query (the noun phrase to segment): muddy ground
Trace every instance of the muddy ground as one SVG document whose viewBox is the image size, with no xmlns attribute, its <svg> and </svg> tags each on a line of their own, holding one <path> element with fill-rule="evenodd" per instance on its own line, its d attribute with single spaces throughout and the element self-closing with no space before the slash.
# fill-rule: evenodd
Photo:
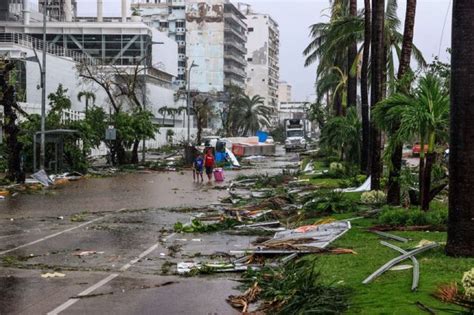
<svg viewBox="0 0 474 315">
<path fill-rule="evenodd" d="M 80 180 L 42 194 L 20 195 L 0 201 L 0 307 L 0 314 L 239 314 L 224 301 L 229 294 L 235 294 L 237 275 L 230 274 L 194 277 L 176 276 L 176 262 L 213 257 L 218 253 L 220 259 L 226 259 L 226 255 L 230 250 L 246 248 L 255 237 L 230 235 L 221 233 L 207 234 L 176 234 L 172 232 L 175 221 L 187 222 L 205 207 L 218 203 L 220 198 L 227 196 L 226 185 L 239 174 L 276 173 L 289 166 L 295 166 L 298 160 L 297 154 L 285 154 L 280 148 L 276 157 L 253 161 L 254 168 L 238 171 L 226 171 L 226 181 L 221 184 L 194 183 L 190 171 L 161 173 L 157 172 L 143 172 L 103 178 Z M 56 277 L 42 278 L 48 272 Z"/>
</svg>

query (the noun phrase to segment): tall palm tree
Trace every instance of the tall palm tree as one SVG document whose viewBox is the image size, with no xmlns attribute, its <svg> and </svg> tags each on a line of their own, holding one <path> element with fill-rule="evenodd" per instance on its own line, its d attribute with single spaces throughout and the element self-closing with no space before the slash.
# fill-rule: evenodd
<svg viewBox="0 0 474 315">
<path fill-rule="evenodd" d="M 330 21 L 326 23 L 316 23 L 310 27 L 310 36 L 313 38 L 303 52 L 306 57 L 305 66 L 308 66 L 318 61 L 317 74 L 317 85 L 322 81 L 326 83 L 328 80 L 322 78 L 326 75 L 331 75 L 329 68 L 336 66 L 344 70 L 345 73 L 349 73 L 349 69 L 353 70 L 358 63 L 359 57 L 353 65 L 347 64 L 347 48 L 353 43 L 354 39 L 358 42 L 362 42 L 369 35 L 366 31 L 367 17 L 360 14 L 355 18 L 348 15 L 349 10 L 342 10 L 336 10 L 337 16 L 332 15 Z M 396 0 L 387 0 L 386 10 L 384 16 L 385 21 L 383 31 L 385 52 L 387 56 L 385 65 L 388 78 L 391 81 L 395 79 L 395 74 L 396 56 L 400 61 L 400 53 L 402 49 L 403 36 L 399 31 L 401 23 L 397 15 L 397 11 L 398 5 Z M 412 56 L 420 66 L 427 65 L 420 50 L 413 45 Z M 320 101 L 327 91 L 332 91 L 333 86 L 326 84 L 326 89 L 323 91 L 318 88 L 318 101 Z M 368 9 L 370 14 L 370 5 L 365 7 Z M 362 48 L 370 48 L 364 44 Z M 332 3 L 335 5 L 336 1 Z"/>
<path fill-rule="evenodd" d="M 193 111 L 195 115 L 197 131 L 196 140 L 198 145 L 201 145 L 202 135 L 203 129 L 206 127 L 208 122 L 215 114 L 213 106 L 212 101 L 209 97 L 198 95 L 193 99 Z"/>
<path fill-rule="evenodd" d="M 93 106 L 96 100 L 96 96 L 93 92 L 87 91 L 82 91 L 78 93 L 77 98 L 80 103 L 82 100 L 82 98 L 85 98 L 85 111 L 86 115 L 87 115 L 89 107 L 89 101 L 92 100 L 92 104 Z"/>
<path fill-rule="evenodd" d="M 374 119 L 378 126 L 385 130 L 392 130 L 389 146 L 388 154 L 391 154 L 393 149 L 400 144 L 415 139 L 419 140 L 422 149 L 420 153 L 419 179 L 420 202 L 423 210 L 428 210 L 431 197 L 431 171 L 436 159 L 436 154 L 435 147 L 438 141 L 446 137 L 449 123 L 449 99 L 448 95 L 441 87 L 440 79 L 432 74 L 428 74 L 420 79 L 419 85 L 413 93 L 403 92 L 396 93 L 392 95 L 387 99 L 379 103 L 373 111 Z M 393 129 L 394 124 L 398 127 L 394 132 Z M 424 151 L 425 143 L 427 147 L 426 155 Z"/>
<path fill-rule="evenodd" d="M 368 174 L 369 158 L 370 132 L 369 107 L 368 82 L 369 78 L 368 73 L 369 73 L 371 28 L 371 7 L 370 0 L 364 0 L 364 37 L 363 52 L 361 74 L 361 82 L 360 86 L 361 90 L 361 105 L 362 127 L 362 138 L 361 161 L 361 171 Z"/>
<path fill-rule="evenodd" d="M 385 0 L 372 0 L 372 27 L 371 50 L 371 108 L 375 108 L 376 104 L 381 101 L 384 94 L 383 90 L 384 63 L 385 44 L 384 39 L 384 29 L 385 13 L 384 9 L 385 5 Z M 380 179 L 382 171 L 381 156 L 381 133 L 376 126 L 374 121 L 371 120 L 370 129 L 370 148 L 371 158 L 370 162 L 371 188 L 373 190 L 380 190 Z"/>
<path fill-rule="evenodd" d="M 238 124 L 240 130 L 242 135 L 246 136 L 250 134 L 253 135 L 259 130 L 265 127 L 271 127 L 271 117 L 273 112 L 273 108 L 264 104 L 264 98 L 258 95 L 256 95 L 251 98 L 245 95 L 240 98 L 238 102 L 239 106 L 238 107 L 240 112 Z"/>
<path fill-rule="evenodd" d="M 406 84 L 409 84 L 404 78 L 406 74 L 410 69 L 410 65 L 413 43 L 416 8 L 417 0 L 407 0 L 406 13 L 402 48 L 400 56 L 400 60 L 397 78 L 399 82 L 403 81 L 401 86 L 399 86 L 402 91 L 407 91 Z M 403 145 L 400 143 L 396 144 L 391 156 L 390 171 L 389 176 L 387 196 L 387 203 L 394 205 L 400 205 L 400 193 L 401 189 L 400 180 L 400 175 L 402 163 L 402 155 Z M 395 125 L 395 129 L 397 129 L 398 125 Z"/>
<path fill-rule="evenodd" d="M 472 91 L 474 90 L 474 82 L 471 77 L 474 72 L 474 32 L 474 25 L 472 21 L 474 14 L 474 7 L 471 0 L 457 0 L 453 2 L 452 47 L 451 108 L 450 155 L 449 161 L 450 165 L 448 238 L 446 249 L 447 255 L 458 256 L 467 256 L 474 257 L 474 210 L 473 206 L 474 202 L 472 191 L 474 184 L 474 147 L 473 143 L 474 135 L 474 127 L 473 122 L 474 112 Z"/>
<path fill-rule="evenodd" d="M 349 75 L 347 87 L 348 106 L 357 106 L 357 73 L 351 72 L 353 71 L 348 71 Z M 357 39 L 352 37 L 352 43 L 349 45 L 347 54 L 348 58 L 347 62 L 349 70 L 356 61 L 357 55 Z M 349 14 L 351 18 L 355 19 L 358 17 L 357 6 L 357 0 L 349 0 Z"/>
</svg>

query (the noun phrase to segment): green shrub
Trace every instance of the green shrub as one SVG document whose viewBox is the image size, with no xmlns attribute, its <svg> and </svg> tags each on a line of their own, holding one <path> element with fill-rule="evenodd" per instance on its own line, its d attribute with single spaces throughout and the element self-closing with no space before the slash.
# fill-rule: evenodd
<svg viewBox="0 0 474 315">
<path fill-rule="evenodd" d="M 304 208 L 307 213 L 316 212 L 319 214 L 328 214 L 339 213 L 352 212 L 357 211 L 357 204 L 348 196 L 344 193 L 330 190 L 330 191 L 319 190 L 314 193 L 306 198 L 307 202 L 305 204 Z"/>
<path fill-rule="evenodd" d="M 379 191 L 376 190 L 372 191 L 364 192 L 361 197 L 361 202 L 365 204 L 381 204 L 385 202 L 386 200 L 386 195 L 383 191 Z"/>
<path fill-rule="evenodd" d="M 416 208 L 404 209 L 406 208 L 395 208 L 385 207 L 382 211 L 378 219 L 379 224 L 387 225 L 392 226 L 422 226 L 426 225 L 437 226 L 446 226 L 448 219 L 448 211 L 446 207 L 433 208 L 431 211 L 426 212 Z"/>
</svg>

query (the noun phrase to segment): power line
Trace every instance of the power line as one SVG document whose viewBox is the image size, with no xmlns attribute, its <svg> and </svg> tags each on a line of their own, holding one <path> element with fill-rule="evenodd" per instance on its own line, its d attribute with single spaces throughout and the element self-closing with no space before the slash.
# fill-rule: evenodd
<svg viewBox="0 0 474 315">
<path fill-rule="evenodd" d="M 441 48 L 444 35 L 444 33 L 446 25 L 449 12 L 451 7 L 452 1 L 453 0 L 450 0 L 448 6 L 446 13 L 442 30 L 439 46 L 438 57 L 440 56 L 441 52 Z"/>
</svg>

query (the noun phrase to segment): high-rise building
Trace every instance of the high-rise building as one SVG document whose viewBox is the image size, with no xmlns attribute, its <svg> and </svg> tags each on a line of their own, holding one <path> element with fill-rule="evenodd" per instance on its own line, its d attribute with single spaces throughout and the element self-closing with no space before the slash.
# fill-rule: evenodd
<svg viewBox="0 0 474 315">
<path fill-rule="evenodd" d="M 285 81 L 280 81 L 278 84 L 278 97 L 279 103 L 285 103 L 292 102 L 292 86 L 288 83 Z"/>
<path fill-rule="evenodd" d="M 179 87 L 186 87 L 187 69 L 193 62 L 199 66 L 192 69 L 191 88 L 203 92 L 215 91 L 220 92 L 224 91 L 224 86 L 232 84 L 244 88 L 245 84 L 246 25 L 242 14 L 229 0 L 139 0 L 132 3 L 132 9 L 138 10 L 146 24 L 168 34 L 168 36 L 176 41 L 178 45 L 178 75 L 175 82 Z"/>
<path fill-rule="evenodd" d="M 77 4 L 76 0 L 42 0 L 38 0 L 39 12 L 43 12 L 43 4 L 47 1 L 47 15 L 52 19 L 59 21 L 67 21 L 69 16 L 73 20 L 77 15 Z"/>
<path fill-rule="evenodd" d="M 278 100 L 279 62 L 279 27 L 277 23 L 270 15 L 253 12 L 250 5 L 240 4 L 239 9 L 245 14 L 246 18 L 248 34 L 247 47 L 247 71 L 246 91 L 249 96 L 259 95 L 265 99 L 265 104 L 277 107 Z"/>
<path fill-rule="evenodd" d="M 186 17 L 185 19 L 186 4 L 186 0 L 138 0 L 131 4 L 131 8 L 139 12 L 145 24 L 158 30 L 167 33 L 169 38 L 175 40 L 178 46 L 177 50 L 178 60 L 178 74 L 175 80 L 175 84 L 180 87 L 184 87 L 186 82 Z"/>
<path fill-rule="evenodd" d="M 191 80 L 190 84 L 191 88 L 200 92 L 224 92 L 226 86 L 234 85 L 245 89 L 246 65 L 245 56 L 247 51 L 245 46 L 247 38 L 246 33 L 247 26 L 245 22 L 245 16 L 228 0 L 188 0 L 186 7 L 186 56 L 189 64 L 193 62 L 199 66 L 192 69 Z"/>
</svg>

